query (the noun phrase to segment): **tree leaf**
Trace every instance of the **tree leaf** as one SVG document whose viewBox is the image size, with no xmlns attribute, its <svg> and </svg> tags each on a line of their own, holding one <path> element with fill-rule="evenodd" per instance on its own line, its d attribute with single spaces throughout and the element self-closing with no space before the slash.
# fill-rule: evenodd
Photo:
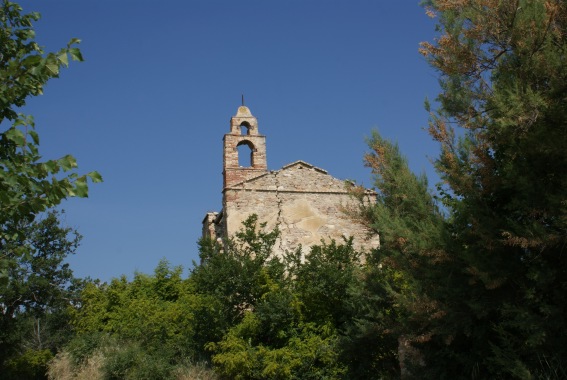
<svg viewBox="0 0 567 380">
<path fill-rule="evenodd" d="M 81 40 L 78 38 L 73 38 L 69 41 L 68 46 L 69 48 L 72 45 L 81 43 Z"/>
<path fill-rule="evenodd" d="M 74 190 L 75 196 L 82 197 L 88 197 L 88 186 L 86 178 L 86 176 L 82 176 L 78 178 L 77 178 L 74 184 L 75 185 Z"/>
<path fill-rule="evenodd" d="M 68 171 L 77 167 L 78 166 L 75 158 L 71 155 L 67 155 L 62 158 L 58 160 L 57 160 L 59 164 L 64 171 Z"/>
<path fill-rule="evenodd" d="M 57 57 L 60 62 L 67 67 L 68 67 L 69 64 L 67 52 L 65 51 L 64 51 L 57 56 Z"/>
<path fill-rule="evenodd" d="M 97 171 L 93 171 L 89 173 L 88 172 L 87 176 L 90 177 L 94 184 L 95 183 L 103 182 L 103 179 L 101 175 Z"/>
<path fill-rule="evenodd" d="M 74 61 L 78 61 L 80 62 L 84 61 L 84 59 L 81 52 L 79 48 L 70 48 L 68 51 Z"/>
<path fill-rule="evenodd" d="M 59 65 L 51 63 L 47 63 L 49 64 L 46 64 L 47 69 L 54 75 L 58 75 L 59 73 Z"/>
<path fill-rule="evenodd" d="M 17 144 L 19 146 L 24 146 L 26 141 L 26 140 L 25 136 L 23 132 L 16 128 L 12 128 L 6 132 L 5 133 L 6 137 L 10 140 Z"/>
</svg>

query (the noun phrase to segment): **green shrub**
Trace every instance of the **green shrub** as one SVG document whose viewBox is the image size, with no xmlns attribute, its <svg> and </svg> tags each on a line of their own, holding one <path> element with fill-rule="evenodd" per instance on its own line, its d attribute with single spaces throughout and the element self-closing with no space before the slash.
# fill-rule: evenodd
<svg viewBox="0 0 567 380">
<path fill-rule="evenodd" d="M 133 343 L 128 343 L 111 349 L 105 350 L 105 358 L 102 368 L 104 380 L 122 380 L 126 379 L 137 380 L 147 380 L 170 379 L 174 366 L 169 362 L 167 353 L 147 353 L 139 344 Z"/>
<path fill-rule="evenodd" d="M 49 361 L 54 357 L 50 350 L 46 349 L 42 350 L 33 350 L 29 349 L 22 354 L 9 359 L 6 365 L 4 373 L 2 375 L 2 379 L 9 380 L 34 380 L 45 379 Z"/>
<path fill-rule="evenodd" d="M 75 366 L 82 364 L 98 350 L 111 346 L 112 344 L 116 344 L 115 340 L 110 337 L 106 334 L 99 332 L 92 332 L 94 333 L 83 334 L 78 336 L 70 342 L 66 349 L 69 354 L 72 364 Z"/>
</svg>

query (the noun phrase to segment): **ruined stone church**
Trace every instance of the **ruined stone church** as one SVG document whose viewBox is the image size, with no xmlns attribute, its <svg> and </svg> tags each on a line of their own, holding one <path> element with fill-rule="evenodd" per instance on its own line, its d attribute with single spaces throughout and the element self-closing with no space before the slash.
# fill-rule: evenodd
<svg viewBox="0 0 567 380">
<path fill-rule="evenodd" d="M 355 201 L 347 190 L 352 183 L 334 178 L 324 170 L 303 161 L 296 161 L 275 171 L 269 171 L 267 166 L 266 145 L 266 137 L 259 133 L 257 120 L 246 106 L 241 106 L 230 121 L 230 132 L 224 135 L 223 144 L 223 170 L 222 211 L 207 213 L 203 221 L 203 236 L 215 239 L 230 236 L 242 228 L 242 222 L 252 214 L 257 214 L 259 222 L 266 222 L 268 231 L 278 227 L 281 234 L 275 247 L 275 255 L 296 249 L 300 244 L 307 253 L 309 247 L 331 239 L 342 242 L 342 236 L 353 237 L 356 248 L 367 250 L 379 246 L 379 237 L 348 216 L 344 210 Z M 239 166 L 239 147 L 244 145 L 250 149 L 250 167 Z M 375 191 L 367 190 L 366 195 L 369 202 L 375 201 Z"/>
</svg>

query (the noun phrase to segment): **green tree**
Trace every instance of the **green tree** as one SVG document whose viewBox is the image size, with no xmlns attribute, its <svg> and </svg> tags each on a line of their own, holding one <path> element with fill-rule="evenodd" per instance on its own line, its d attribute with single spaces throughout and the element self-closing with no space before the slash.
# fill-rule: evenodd
<svg viewBox="0 0 567 380">
<path fill-rule="evenodd" d="M 69 337 L 67 306 L 77 301 L 77 286 L 81 287 L 81 282 L 73 278 L 72 272 L 65 260 L 70 255 L 75 253 L 81 237 L 74 229 L 60 226 L 59 213 L 50 212 L 43 219 L 27 224 L 21 223 L 17 228 L 20 233 L 17 240 L 12 239 L 0 248 L 0 255 L 8 259 L 7 277 L 9 281 L 0 283 L 0 369 L 7 371 L 6 366 L 11 368 L 21 361 L 20 368 L 26 368 L 25 357 L 32 359 L 35 353 L 41 357 L 50 357 Z M 25 359 L 16 359 L 21 355 Z M 46 362 L 43 362 L 43 374 Z"/>
<path fill-rule="evenodd" d="M 212 361 L 216 369 L 221 375 L 231 379 L 339 379 L 346 373 L 346 367 L 339 359 L 339 340 L 335 330 L 330 324 L 320 325 L 301 321 L 294 325 L 285 326 L 285 332 L 287 336 L 282 345 L 269 345 L 261 341 L 260 337 L 264 337 L 263 324 L 257 313 L 248 312 L 240 323 L 229 330 L 220 342 L 208 344 L 208 348 L 215 352 Z"/>
<path fill-rule="evenodd" d="M 299 263 L 298 267 L 293 269 L 289 272 L 293 277 L 292 287 L 302 302 L 303 312 L 308 320 L 322 324 L 329 322 L 339 330 L 355 316 L 361 300 L 356 298 L 361 293 L 360 289 L 363 267 L 360 253 L 354 250 L 352 239 L 345 239 L 344 244 L 337 244 L 334 240 L 329 243 L 321 242 L 321 245 L 313 246 L 309 253 L 305 255 L 304 261 Z"/>
<path fill-rule="evenodd" d="M 266 232 L 262 229 L 266 226 L 257 222 L 257 216 L 252 214 L 243 224 L 243 228 L 223 244 L 207 239 L 200 240 L 200 255 L 201 263 L 194 268 L 191 274 L 190 281 L 194 284 L 195 290 L 203 299 L 207 299 L 208 306 L 198 310 L 198 321 L 204 324 L 196 329 L 199 334 L 196 338 L 202 346 L 209 342 L 219 341 L 229 328 L 239 323 L 247 311 L 254 310 L 264 295 L 269 291 L 274 284 L 284 276 L 284 268 L 280 260 L 272 255 L 272 249 L 279 234 L 277 230 Z"/>
<path fill-rule="evenodd" d="M 388 314 L 392 310 L 391 304 L 379 302 L 379 297 L 367 290 L 369 279 L 375 280 L 376 275 L 383 277 L 382 273 L 372 272 L 372 252 L 358 253 L 353 246 L 353 238 L 345 238 L 341 244 L 334 241 L 324 242 L 311 248 L 302 261 L 296 261 L 289 271 L 294 279 L 289 283 L 301 306 L 302 319 L 319 327 L 331 327 L 336 333 L 337 342 L 334 348 L 337 364 L 342 366 L 345 371 L 344 377 L 350 379 L 370 379 L 389 378 L 398 374 L 397 351 L 397 336 L 386 332 L 393 327 L 385 323 L 384 316 L 373 312 Z"/>
<path fill-rule="evenodd" d="M 96 354 L 102 352 L 104 362 L 102 371 L 110 378 L 170 378 L 171 372 L 180 366 L 193 361 L 198 356 L 194 341 L 195 312 L 201 304 L 190 283 L 182 277 L 182 267 L 171 268 L 166 260 L 161 260 L 152 275 L 136 273 L 131 282 L 124 276 L 113 280 L 108 284 L 89 283 L 82 292 L 80 305 L 72 309 L 72 322 L 77 334 L 65 350 L 70 353 L 78 367 Z"/>
<path fill-rule="evenodd" d="M 284 259 L 274 255 L 273 247 L 279 231 L 263 232 L 265 225 L 257 223 L 257 216 L 253 215 L 243 223 L 243 229 L 223 246 L 206 240 L 214 250 L 201 252 L 202 263 L 194 269 L 192 278 L 200 292 L 213 299 L 223 312 L 215 318 L 209 316 L 209 326 L 214 326 L 215 319 L 221 322 L 217 336 L 210 336 L 204 347 L 212 353 L 211 362 L 219 373 L 227 378 L 244 379 L 340 379 L 346 372 L 346 365 L 340 361 L 340 338 L 335 324 L 344 324 L 348 307 L 352 300 L 348 290 L 356 268 L 352 261 L 359 256 L 352 248 L 352 240 L 344 246 L 333 243 L 314 248 L 303 263 L 301 250 L 290 253 Z M 333 259 L 326 263 L 326 258 Z"/>
<path fill-rule="evenodd" d="M 39 13 L 24 14 L 20 5 L 6 0 L 2 0 L 0 7 L 0 124 L 4 128 L 0 135 L 0 247 L 18 239 L 21 233 L 18 229 L 21 224 L 31 222 L 37 215 L 58 204 L 64 199 L 71 196 L 88 196 L 88 178 L 95 182 L 101 181 L 100 175 L 94 171 L 84 176 L 73 172 L 66 176 L 60 173 L 71 171 L 77 167 L 75 159 L 69 155 L 56 160 L 41 161 L 38 147 L 39 139 L 32 117 L 16 113 L 17 109 L 24 106 L 29 97 L 42 94 L 43 88 L 48 80 L 59 76 L 60 68 L 68 66 L 70 57 L 74 60 L 83 61 L 80 51 L 75 45 L 81 41 L 72 38 L 67 47 L 55 53 L 45 53 L 34 40 L 33 22 L 39 20 Z M 0 281 L 7 282 L 6 272 L 10 264 L 10 259 L 2 255 L 0 262 Z"/>
<path fill-rule="evenodd" d="M 39 13 L 25 14 L 18 4 L 5 0 L 0 2 L 0 249 L 0 365 L 4 366 L 10 350 L 20 350 L 22 343 L 16 336 L 23 330 L 15 328 L 16 322 L 34 333 L 38 343 L 46 327 L 58 323 L 53 311 L 61 306 L 72 272 L 61 262 L 65 256 L 75 251 L 78 238 L 67 239 L 67 235 L 73 232 L 58 225 L 57 216 L 49 214 L 40 222 L 35 221 L 37 216 L 58 205 L 68 197 L 75 196 L 86 197 L 88 192 L 88 177 L 94 182 L 102 181 L 100 175 L 96 171 L 82 176 L 73 171 L 77 166 L 75 159 L 69 155 L 59 159 L 42 161 L 39 151 L 39 139 L 32 117 L 17 113 L 29 97 L 42 94 L 45 85 L 49 79 L 58 77 L 61 68 L 68 66 L 69 59 L 83 61 L 80 51 L 75 45 L 80 41 L 72 38 L 67 47 L 55 53 L 45 53 L 34 40 L 33 23 L 39 19 Z M 45 356 L 39 343 L 37 355 L 32 352 L 26 355 L 34 362 Z"/>
<path fill-rule="evenodd" d="M 567 376 L 565 298 L 567 287 L 566 272 L 567 256 L 563 253 L 566 242 L 567 156 L 564 148 L 567 144 L 567 103 L 565 54 L 567 50 L 567 5 L 561 0 L 471 0 L 459 1 L 433 0 L 426 2 L 428 13 L 438 19 L 439 39 L 422 45 L 422 52 L 439 72 L 442 91 L 438 98 L 439 109 L 431 113 L 430 134 L 441 144 L 441 153 L 435 164 L 445 184 L 440 190 L 448 215 L 442 248 L 437 254 L 440 263 L 424 261 L 415 273 L 430 273 L 419 284 L 422 298 L 430 300 L 430 308 L 421 319 L 422 339 L 413 343 L 419 347 L 426 366 L 420 372 L 421 378 L 561 378 Z"/>
<path fill-rule="evenodd" d="M 66 349 L 73 361 L 75 370 L 79 370 L 89 359 L 102 354 L 103 365 L 99 371 L 109 378 L 171 378 L 173 372 L 199 361 L 210 359 L 212 351 L 205 349 L 207 344 L 219 342 L 250 313 L 274 298 L 266 296 L 277 289 L 279 284 L 284 278 L 284 267 L 280 261 L 271 257 L 272 250 L 278 231 L 264 232 L 257 223 L 257 217 L 252 217 L 244 222 L 244 228 L 224 245 L 207 240 L 200 241 L 201 263 L 193 269 L 189 279 L 181 279 L 181 267 L 171 269 L 165 261 L 160 262 L 152 276 L 137 273 L 131 282 L 124 276 L 107 284 L 88 283 L 82 292 L 80 306 L 73 309 L 73 324 L 78 334 Z M 265 327 L 268 331 L 270 324 L 266 321 Z"/>
<path fill-rule="evenodd" d="M 400 152 L 398 146 L 384 139 L 375 130 L 368 142 L 370 152 L 365 155 L 365 165 L 371 168 L 378 196 L 375 204 L 369 204 L 360 198 L 360 219 L 380 235 L 381 247 L 367 255 L 367 266 L 364 283 L 364 295 L 367 300 L 365 312 L 361 315 L 349 334 L 353 343 L 351 358 L 362 362 L 356 367 L 356 375 L 361 378 L 373 376 L 379 367 L 388 376 L 399 375 L 400 369 L 397 362 L 405 369 L 405 361 L 420 362 L 411 348 L 404 349 L 408 342 L 418 342 L 430 333 L 430 320 L 444 315 L 439 304 L 432 296 L 438 288 L 446 285 L 438 280 L 446 275 L 447 255 L 444 250 L 445 238 L 445 219 L 428 187 L 426 175 L 417 176 L 410 170 L 407 160 Z M 358 356 L 356 347 L 364 347 Z M 408 372 L 403 370 L 403 375 L 407 376 Z M 358 194 L 355 188 L 354 196 Z"/>
<path fill-rule="evenodd" d="M 304 255 L 300 249 L 280 257 L 275 256 L 272 250 L 277 231 L 264 232 L 255 215 L 245 221 L 243 229 L 225 246 L 203 240 L 205 248 L 214 250 L 202 252 L 202 263 L 194 269 L 191 279 L 197 283 L 196 289 L 211 300 L 212 307 L 206 319 L 208 331 L 215 330 L 216 334 L 201 338 L 211 355 L 211 361 L 216 371 L 227 378 L 255 379 L 358 378 L 362 379 L 387 377 L 399 373 L 396 354 L 397 336 L 386 334 L 381 321 L 372 320 L 373 329 L 361 327 L 371 319 L 370 310 L 378 305 L 370 306 L 365 281 L 366 266 L 362 254 L 354 250 L 351 238 L 340 244 L 334 241 L 315 246 Z M 380 326 L 382 334 L 378 340 L 375 326 Z"/>
<path fill-rule="evenodd" d="M 73 310 L 73 323 L 79 335 L 104 332 L 124 340 L 138 341 L 144 347 L 150 350 L 170 351 L 174 355 L 190 355 L 190 345 L 186 339 L 192 335 L 192 310 L 195 302 L 192 291 L 187 281 L 182 279 L 182 267 L 170 268 L 166 260 L 162 260 L 151 276 L 139 273 L 135 274 L 133 280 L 129 282 L 125 276 L 113 280 L 108 284 L 88 284 L 82 292 L 81 305 Z"/>
</svg>

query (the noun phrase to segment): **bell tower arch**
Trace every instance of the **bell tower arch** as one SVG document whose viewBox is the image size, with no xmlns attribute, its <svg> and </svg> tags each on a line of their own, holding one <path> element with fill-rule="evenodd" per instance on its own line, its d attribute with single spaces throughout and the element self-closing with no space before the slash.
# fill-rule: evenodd
<svg viewBox="0 0 567 380">
<path fill-rule="evenodd" d="M 236 115 L 231 118 L 230 123 L 230 132 L 224 135 L 223 142 L 224 159 L 223 160 L 223 187 L 226 189 L 238 183 L 267 172 L 266 147 L 265 136 L 258 133 L 258 124 L 257 120 L 246 106 L 240 106 L 237 111 Z M 246 148 L 242 149 L 243 146 L 249 148 L 250 155 L 249 166 L 239 166 L 244 161 L 239 159 L 239 154 L 246 153 Z"/>
</svg>

